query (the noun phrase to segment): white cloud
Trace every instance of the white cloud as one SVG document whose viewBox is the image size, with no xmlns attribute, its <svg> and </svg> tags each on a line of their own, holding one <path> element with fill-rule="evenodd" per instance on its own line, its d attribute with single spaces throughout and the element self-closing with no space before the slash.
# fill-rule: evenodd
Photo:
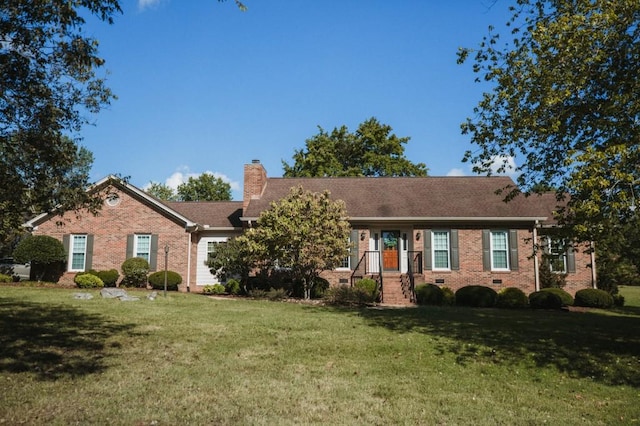
<svg viewBox="0 0 640 426">
<path fill-rule="evenodd" d="M 190 177 L 196 178 L 202 174 L 207 173 L 212 175 L 215 177 L 220 179 L 225 182 L 229 183 L 230 187 L 232 191 L 239 191 L 241 187 L 240 183 L 236 181 L 232 181 L 229 177 L 222 173 L 210 171 L 205 171 L 201 173 L 195 173 L 190 171 L 188 167 L 182 167 L 181 170 L 176 171 L 169 177 L 165 180 L 165 184 L 175 190 L 181 184 L 187 182 Z"/>
<path fill-rule="evenodd" d="M 453 168 L 446 173 L 446 176 L 466 176 L 466 174 L 464 170 L 460 168 Z"/>
<path fill-rule="evenodd" d="M 148 8 L 154 7 L 158 5 L 159 4 L 161 0 L 138 0 L 138 9 L 142 11 Z"/>
<path fill-rule="evenodd" d="M 493 174 L 500 175 L 504 175 L 512 177 L 515 177 L 519 174 L 516 170 L 516 165 L 514 157 L 510 156 L 494 156 L 492 159 L 492 164 L 491 169 Z M 498 172 L 498 168 L 506 164 L 506 169 L 502 172 Z"/>
</svg>

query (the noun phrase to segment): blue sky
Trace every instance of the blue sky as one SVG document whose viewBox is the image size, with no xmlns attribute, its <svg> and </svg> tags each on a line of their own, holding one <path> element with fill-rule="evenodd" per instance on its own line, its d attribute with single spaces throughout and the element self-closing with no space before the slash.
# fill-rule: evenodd
<svg viewBox="0 0 640 426">
<path fill-rule="evenodd" d="M 459 65 L 455 62 L 458 47 L 477 47 L 490 24 L 500 28 L 508 18 L 509 1 L 479 0 L 438 1 L 434 0 L 245 0 L 248 11 L 240 12 L 232 0 L 121 0 L 124 14 L 116 17 L 113 26 L 91 20 L 84 31 L 100 41 L 100 53 L 106 60 L 107 82 L 119 98 L 91 119 L 95 125 L 84 127 L 82 144 L 95 153 L 91 179 L 95 181 L 112 173 L 130 177 L 132 184 L 142 188 L 152 181 L 175 186 L 190 176 L 210 171 L 231 183 L 234 199 L 241 199 L 243 164 L 259 159 L 271 177 L 282 176 L 282 160 L 292 163 L 293 150 L 304 148 L 306 139 L 318 133 L 318 125 L 329 131 L 344 124 L 353 132 L 360 123 L 371 117 L 391 126 L 395 135 L 411 137 L 404 152 L 410 160 L 427 164 L 430 175 L 471 175 L 470 165 L 461 163 L 465 151 L 472 148 L 468 136 L 461 135 L 460 124 L 471 115 L 487 85 L 475 83 L 470 63 Z"/>
</svg>

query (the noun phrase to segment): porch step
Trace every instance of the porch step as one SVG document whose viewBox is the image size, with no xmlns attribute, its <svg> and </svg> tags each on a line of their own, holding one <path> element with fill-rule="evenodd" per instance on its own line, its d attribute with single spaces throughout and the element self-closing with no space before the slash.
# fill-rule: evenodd
<svg viewBox="0 0 640 426">
<path fill-rule="evenodd" d="M 409 295 L 403 294 L 401 282 L 401 277 L 398 275 L 385 275 L 383 277 L 383 296 L 382 305 L 413 306 L 415 305 L 410 299 Z"/>
</svg>

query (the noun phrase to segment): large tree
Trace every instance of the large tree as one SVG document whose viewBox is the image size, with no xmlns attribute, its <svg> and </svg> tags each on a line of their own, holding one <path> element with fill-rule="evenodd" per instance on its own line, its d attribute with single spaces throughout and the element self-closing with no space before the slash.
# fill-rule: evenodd
<svg viewBox="0 0 640 426">
<path fill-rule="evenodd" d="M 349 255 L 349 234 L 350 226 L 347 220 L 344 203 L 340 200 L 331 200 L 328 192 L 319 193 L 306 191 L 301 187 L 294 187 L 286 197 L 276 202 L 272 202 L 269 209 L 262 212 L 257 222 L 257 227 L 249 229 L 244 235 L 238 238 L 239 244 L 246 244 L 249 252 L 257 265 L 262 269 L 284 268 L 288 270 L 293 278 L 303 284 L 306 299 L 310 298 L 311 291 L 316 279 L 322 271 L 335 268 Z"/>
<path fill-rule="evenodd" d="M 290 165 L 283 161 L 284 177 L 360 176 L 425 176 L 428 172 L 424 163 L 413 163 L 404 156 L 404 145 L 409 141 L 410 137 L 399 137 L 391 133 L 393 128 L 379 122 L 374 118 L 370 118 L 359 125 L 355 133 L 350 133 L 345 125 L 328 133 L 319 126 L 319 133 L 306 141 L 306 150 L 296 150 L 293 156 L 294 164 Z"/>
<path fill-rule="evenodd" d="M 559 195 L 569 194 L 568 207 L 564 212 L 565 223 L 582 239 L 593 239 L 607 232 L 607 224 L 628 221 L 634 214 L 635 200 L 640 187 L 640 2 L 636 0 L 517 0 L 511 10 L 513 15 L 507 24 L 512 34 L 506 43 L 494 31 L 484 38 L 478 49 L 460 49 L 459 63 L 473 57 L 473 70 L 479 74 L 477 81 L 489 82 L 490 88 L 474 110 L 474 116 L 463 123 L 462 130 L 479 149 L 466 152 L 465 160 L 473 162 L 475 172 L 490 173 L 496 162 L 506 168 L 511 157 L 516 159 L 519 188 L 525 192 L 548 186 L 556 187 Z"/>
<path fill-rule="evenodd" d="M 179 185 L 175 191 L 167 185 L 151 181 L 145 192 L 160 199 L 167 201 L 230 201 L 232 197 L 230 184 L 219 177 L 217 177 L 210 173 L 206 172 L 196 177 L 189 177 L 187 181 Z"/>
<path fill-rule="evenodd" d="M 88 184 L 88 170 L 92 161 L 91 153 L 77 146 L 77 134 L 91 113 L 96 113 L 114 97 L 96 72 L 104 63 L 97 53 L 98 41 L 86 35 L 83 29 L 86 17 L 90 15 L 109 23 L 120 8 L 117 0 L 55 0 L 45 1 L 5 0 L 0 8 L 0 207 L 3 212 L 0 227 L 0 246 L 17 229 L 24 219 L 35 212 L 50 211 L 55 208 L 69 209 L 91 202 L 85 195 Z"/>
</svg>

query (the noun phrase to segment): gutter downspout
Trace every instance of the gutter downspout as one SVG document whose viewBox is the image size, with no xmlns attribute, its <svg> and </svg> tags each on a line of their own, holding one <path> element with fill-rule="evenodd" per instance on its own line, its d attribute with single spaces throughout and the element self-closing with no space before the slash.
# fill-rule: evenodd
<svg viewBox="0 0 640 426">
<path fill-rule="evenodd" d="M 535 292 L 540 291 L 539 265 L 539 260 L 537 254 L 538 235 L 537 231 L 539 226 L 539 222 L 537 219 L 533 228 L 533 236 L 534 268 L 534 272 Z"/>
<path fill-rule="evenodd" d="M 187 292 L 190 292 L 191 270 L 191 258 L 192 254 L 191 245 L 191 241 L 192 233 L 190 232 L 187 234 L 188 238 L 188 245 L 187 250 L 188 254 L 187 273 Z"/>
<path fill-rule="evenodd" d="M 595 243 L 591 240 L 590 245 L 591 251 L 590 249 L 591 270 L 592 288 L 596 289 L 597 287 L 597 276 L 596 269 L 595 248 Z"/>
</svg>

